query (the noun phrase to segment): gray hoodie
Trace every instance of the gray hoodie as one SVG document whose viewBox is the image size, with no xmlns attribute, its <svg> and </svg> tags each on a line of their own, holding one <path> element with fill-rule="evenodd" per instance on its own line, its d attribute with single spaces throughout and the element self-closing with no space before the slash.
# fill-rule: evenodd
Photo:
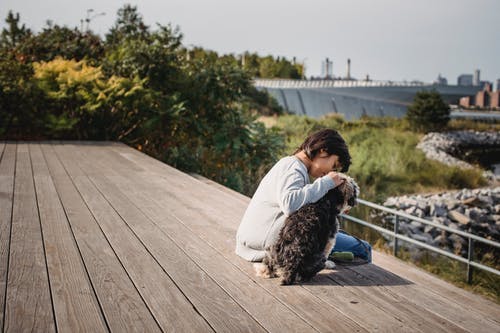
<svg viewBox="0 0 500 333">
<path fill-rule="evenodd" d="M 310 183 L 306 166 L 296 156 L 288 156 L 279 160 L 261 181 L 244 214 L 236 235 L 236 254 L 249 261 L 261 261 L 265 255 L 265 249 L 276 242 L 286 217 L 308 203 L 316 202 L 335 186 L 333 179 L 327 175 L 321 177 Z"/>
</svg>

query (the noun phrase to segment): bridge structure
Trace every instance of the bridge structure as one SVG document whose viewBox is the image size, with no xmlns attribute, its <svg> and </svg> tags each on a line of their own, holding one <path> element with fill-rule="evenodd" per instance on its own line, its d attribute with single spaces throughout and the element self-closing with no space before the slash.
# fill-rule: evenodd
<svg viewBox="0 0 500 333">
<path fill-rule="evenodd" d="M 281 287 L 276 279 L 257 279 L 250 264 L 234 254 L 236 229 L 250 199 L 204 178 L 190 176 L 121 143 L 105 142 L 0 142 L 0 310 L 0 330 L 6 332 L 320 332 L 500 332 L 500 305 L 458 288 L 391 256 L 377 251 L 373 252 L 373 263 L 356 266 L 339 266 L 334 270 L 323 270 L 311 282 Z"/>
<path fill-rule="evenodd" d="M 293 113 L 318 118 L 328 114 L 340 114 L 347 120 L 354 120 L 366 115 L 374 117 L 387 116 L 400 118 L 404 116 L 416 93 L 423 90 L 435 90 L 439 92 L 445 101 L 451 104 L 458 104 L 459 97 L 475 95 L 480 90 L 479 86 L 440 85 L 417 82 L 369 81 L 345 80 L 296 80 L 274 79 L 254 79 L 254 86 L 260 89 L 268 91 L 278 102 L 283 108 Z"/>
</svg>

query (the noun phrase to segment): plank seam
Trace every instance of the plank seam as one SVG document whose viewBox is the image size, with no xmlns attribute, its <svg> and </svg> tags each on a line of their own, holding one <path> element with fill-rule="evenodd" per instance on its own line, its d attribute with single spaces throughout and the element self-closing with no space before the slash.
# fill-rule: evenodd
<svg viewBox="0 0 500 333">
<path fill-rule="evenodd" d="M 15 143 L 14 165 L 12 193 L 11 200 L 11 211 L 9 231 L 9 238 L 7 250 L 7 261 L 5 281 L 4 298 L 3 314 L 2 327 L 2 332 L 5 332 L 5 321 L 7 302 L 7 292 L 9 271 L 10 261 L 10 252 L 12 233 L 13 214 L 14 202 L 15 181 L 16 177 L 17 157 L 17 143 Z M 2 153 L 2 160 L 5 153 L 5 150 L 7 145 L 6 144 Z"/>
<path fill-rule="evenodd" d="M 51 303 L 53 317 L 54 323 L 55 331 L 58 332 L 58 328 L 54 303 L 53 296 L 51 281 L 48 267 L 46 250 L 42 224 L 41 221 L 40 209 L 39 207 L 37 190 L 34 176 L 33 163 L 31 156 L 31 148 L 29 143 L 28 148 L 28 155 L 30 163 L 30 167 L 31 171 L 33 186 L 37 210 L 38 220 L 40 227 L 40 231 L 44 256 L 45 267 L 46 271 L 48 284 L 49 288 L 49 292 Z"/>
</svg>

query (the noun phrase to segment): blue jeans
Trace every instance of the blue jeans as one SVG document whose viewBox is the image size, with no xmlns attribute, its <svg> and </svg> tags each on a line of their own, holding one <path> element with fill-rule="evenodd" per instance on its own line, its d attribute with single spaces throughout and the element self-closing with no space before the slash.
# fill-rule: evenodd
<svg viewBox="0 0 500 333">
<path fill-rule="evenodd" d="M 371 254 L 372 248 L 369 243 L 363 240 L 358 239 L 358 238 L 348 234 L 341 230 L 338 231 L 336 238 L 336 242 L 332 252 L 353 252 L 354 256 L 366 260 L 367 262 L 371 262 L 372 258 Z"/>
</svg>

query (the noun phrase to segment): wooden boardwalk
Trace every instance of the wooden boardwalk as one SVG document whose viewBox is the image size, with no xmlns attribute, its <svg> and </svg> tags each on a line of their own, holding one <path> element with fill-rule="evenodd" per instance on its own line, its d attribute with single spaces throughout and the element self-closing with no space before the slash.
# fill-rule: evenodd
<svg viewBox="0 0 500 333">
<path fill-rule="evenodd" d="M 324 271 L 309 284 L 281 287 L 276 279 L 266 280 L 254 277 L 251 264 L 234 255 L 235 232 L 249 199 L 209 181 L 192 177 L 119 143 L 64 142 L 60 143 L 2 143 L 0 148 L 0 326 L 4 332 L 99 332 L 103 331 L 124 332 L 267 332 L 500 332 L 500 306 L 449 284 L 387 255 L 374 252 L 374 264 L 340 268 L 334 271 Z"/>
</svg>

